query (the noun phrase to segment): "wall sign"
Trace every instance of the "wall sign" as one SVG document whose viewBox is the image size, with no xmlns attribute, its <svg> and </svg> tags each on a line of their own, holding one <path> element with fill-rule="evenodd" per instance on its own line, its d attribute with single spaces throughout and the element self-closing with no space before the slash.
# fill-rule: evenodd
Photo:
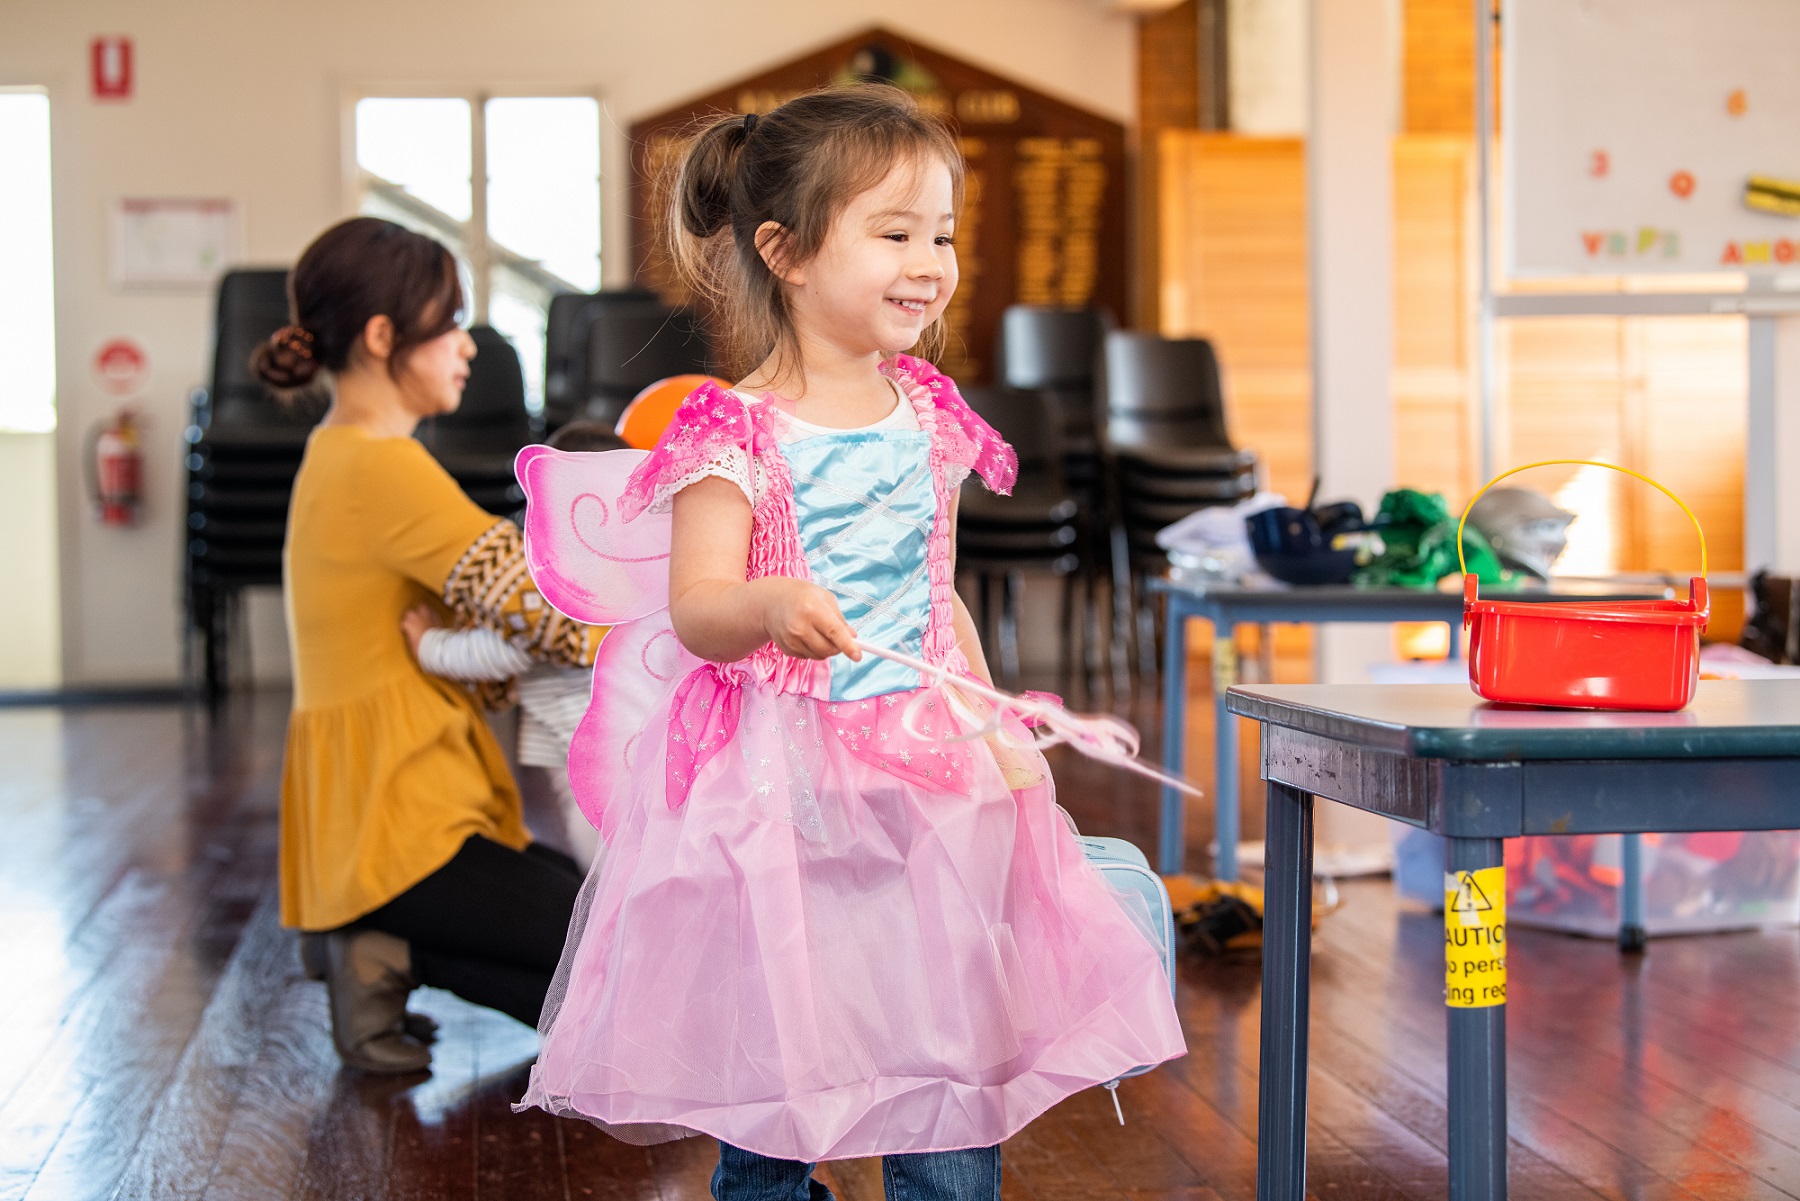
<svg viewBox="0 0 1800 1201">
<path fill-rule="evenodd" d="M 134 85 L 132 38 L 123 36 L 103 36 L 92 39 L 90 50 L 91 93 L 94 99 L 118 101 L 128 100 L 132 97 Z"/>
<path fill-rule="evenodd" d="M 128 337 L 115 337 L 105 342 L 96 352 L 92 361 L 92 367 L 96 381 L 110 396 L 129 397 L 141 392 L 149 378 L 149 355 L 141 344 Z"/>
<path fill-rule="evenodd" d="M 961 281 L 946 316 L 951 335 L 942 368 L 964 382 L 982 382 L 992 377 L 994 338 L 1002 311 L 1012 303 L 1107 309 L 1122 320 L 1126 296 L 1125 209 L 1125 127 L 885 30 L 873 29 L 633 124 L 633 168 L 634 259 L 639 280 L 666 293 L 674 283 L 653 240 L 662 223 L 654 217 L 656 183 L 696 120 L 723 112 L 765 113 L 795 95 L 835 83 L 880 79 L 909 91 L 925 109 L 944 116 L 958 133 L 968 168 L 966 201 L 956 232 Z"/>
<path fill-rule="evenodd" d="M 113 273 L 115 283 L 124 288 L 208 289 L 237 255 L 236 205 L 229 199 L 129 198 L 118 201 L 114 212 Z"/>
</svg>

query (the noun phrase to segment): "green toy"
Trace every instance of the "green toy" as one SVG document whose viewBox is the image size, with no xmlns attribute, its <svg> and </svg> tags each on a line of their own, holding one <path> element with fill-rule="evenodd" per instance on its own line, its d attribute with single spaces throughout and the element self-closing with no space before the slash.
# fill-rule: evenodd
<svg viewBox="0 0 1800 1201">
<path fill-rule="evenodd" d="M 1456 540 L 1458 519 L 1450 513 L 1442 495 L 1403 488 L 1385 493 L 1372 527 L 1380 533 L 1385 550 L 1355 573 L 1352 581 L 1359 587 L 1401 587 L 1433 591 L 1442 577 L 1459 574 Z M 1504 569 L 1485 537 L 1471 527 L 1464 532 L 1464 546 L 1469 572 L 1476 575 L 1484 586 L 1512 584 L 1515 574 Z"/>
</svg>

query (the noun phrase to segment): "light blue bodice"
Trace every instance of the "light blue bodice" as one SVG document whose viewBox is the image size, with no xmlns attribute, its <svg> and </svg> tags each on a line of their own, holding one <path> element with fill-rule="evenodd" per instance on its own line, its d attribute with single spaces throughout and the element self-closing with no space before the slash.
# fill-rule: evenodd
<svg viewBox="0 0 1800 1201">
<path fill-rule="evenodd" d="M 849 624 L 868 642 L 919 657 L 931 612 L 928 547 L 937 507 L 929 456 L 930 436 L 922 431 L 887 430 L 815 435 L 779 446 L 792 475 L 798 533 L 813 581 L 834 593 Z M 921 686 L 917 671 L 867 654 L 859 664 L 841 655 L 829 659 L 831 701 L 858 700 Z"/>
</svg>

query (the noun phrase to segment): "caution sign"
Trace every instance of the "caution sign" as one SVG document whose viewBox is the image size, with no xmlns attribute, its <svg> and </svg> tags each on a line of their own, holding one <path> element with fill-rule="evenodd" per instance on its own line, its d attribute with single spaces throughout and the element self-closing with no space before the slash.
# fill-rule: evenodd
<svg viewBox="0 0 1800 1201">
<path fill-rule="evenodd" d="M 1445 874 L 1446 1004 L 1454 1008 L 1474 1008 L 1504 1005 L 1506 998 L 1506 973 L 1505 868 L 1496 867 Z"/>
</svg>

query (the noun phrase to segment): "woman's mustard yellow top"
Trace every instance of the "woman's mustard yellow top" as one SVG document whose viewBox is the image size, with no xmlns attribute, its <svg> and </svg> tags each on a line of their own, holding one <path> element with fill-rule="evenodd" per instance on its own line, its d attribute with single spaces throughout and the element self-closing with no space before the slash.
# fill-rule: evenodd
<svg viewBox="0 0 1800 1201">
<path fill-rule="evenodd" d="M 553 614 L 531 588 L 519 554 L 517 529 L 476 506 L 420 444 L 410 438 L 380 437 L 350 426 L 320 426 L 311 436 L 294 488 L 284 558 L 285 595 L 294 673 L 294 696 L 282 783 L 280 869 L 283 923 L 311 930 L 336 928 L 382 905 L 445 864 L 470 835 L 480 834 L 516 849 L 528 844 L 517 788 L 482 711 L 464 687 L 423 673 L 411 656 L 398 623 L 405 609 L 424 601 L 447 604 L 465 618 L 496 626 L 524 647 L 561 637 L 564 661 L 592 661 L 591 631 Z"/>
</svg>

